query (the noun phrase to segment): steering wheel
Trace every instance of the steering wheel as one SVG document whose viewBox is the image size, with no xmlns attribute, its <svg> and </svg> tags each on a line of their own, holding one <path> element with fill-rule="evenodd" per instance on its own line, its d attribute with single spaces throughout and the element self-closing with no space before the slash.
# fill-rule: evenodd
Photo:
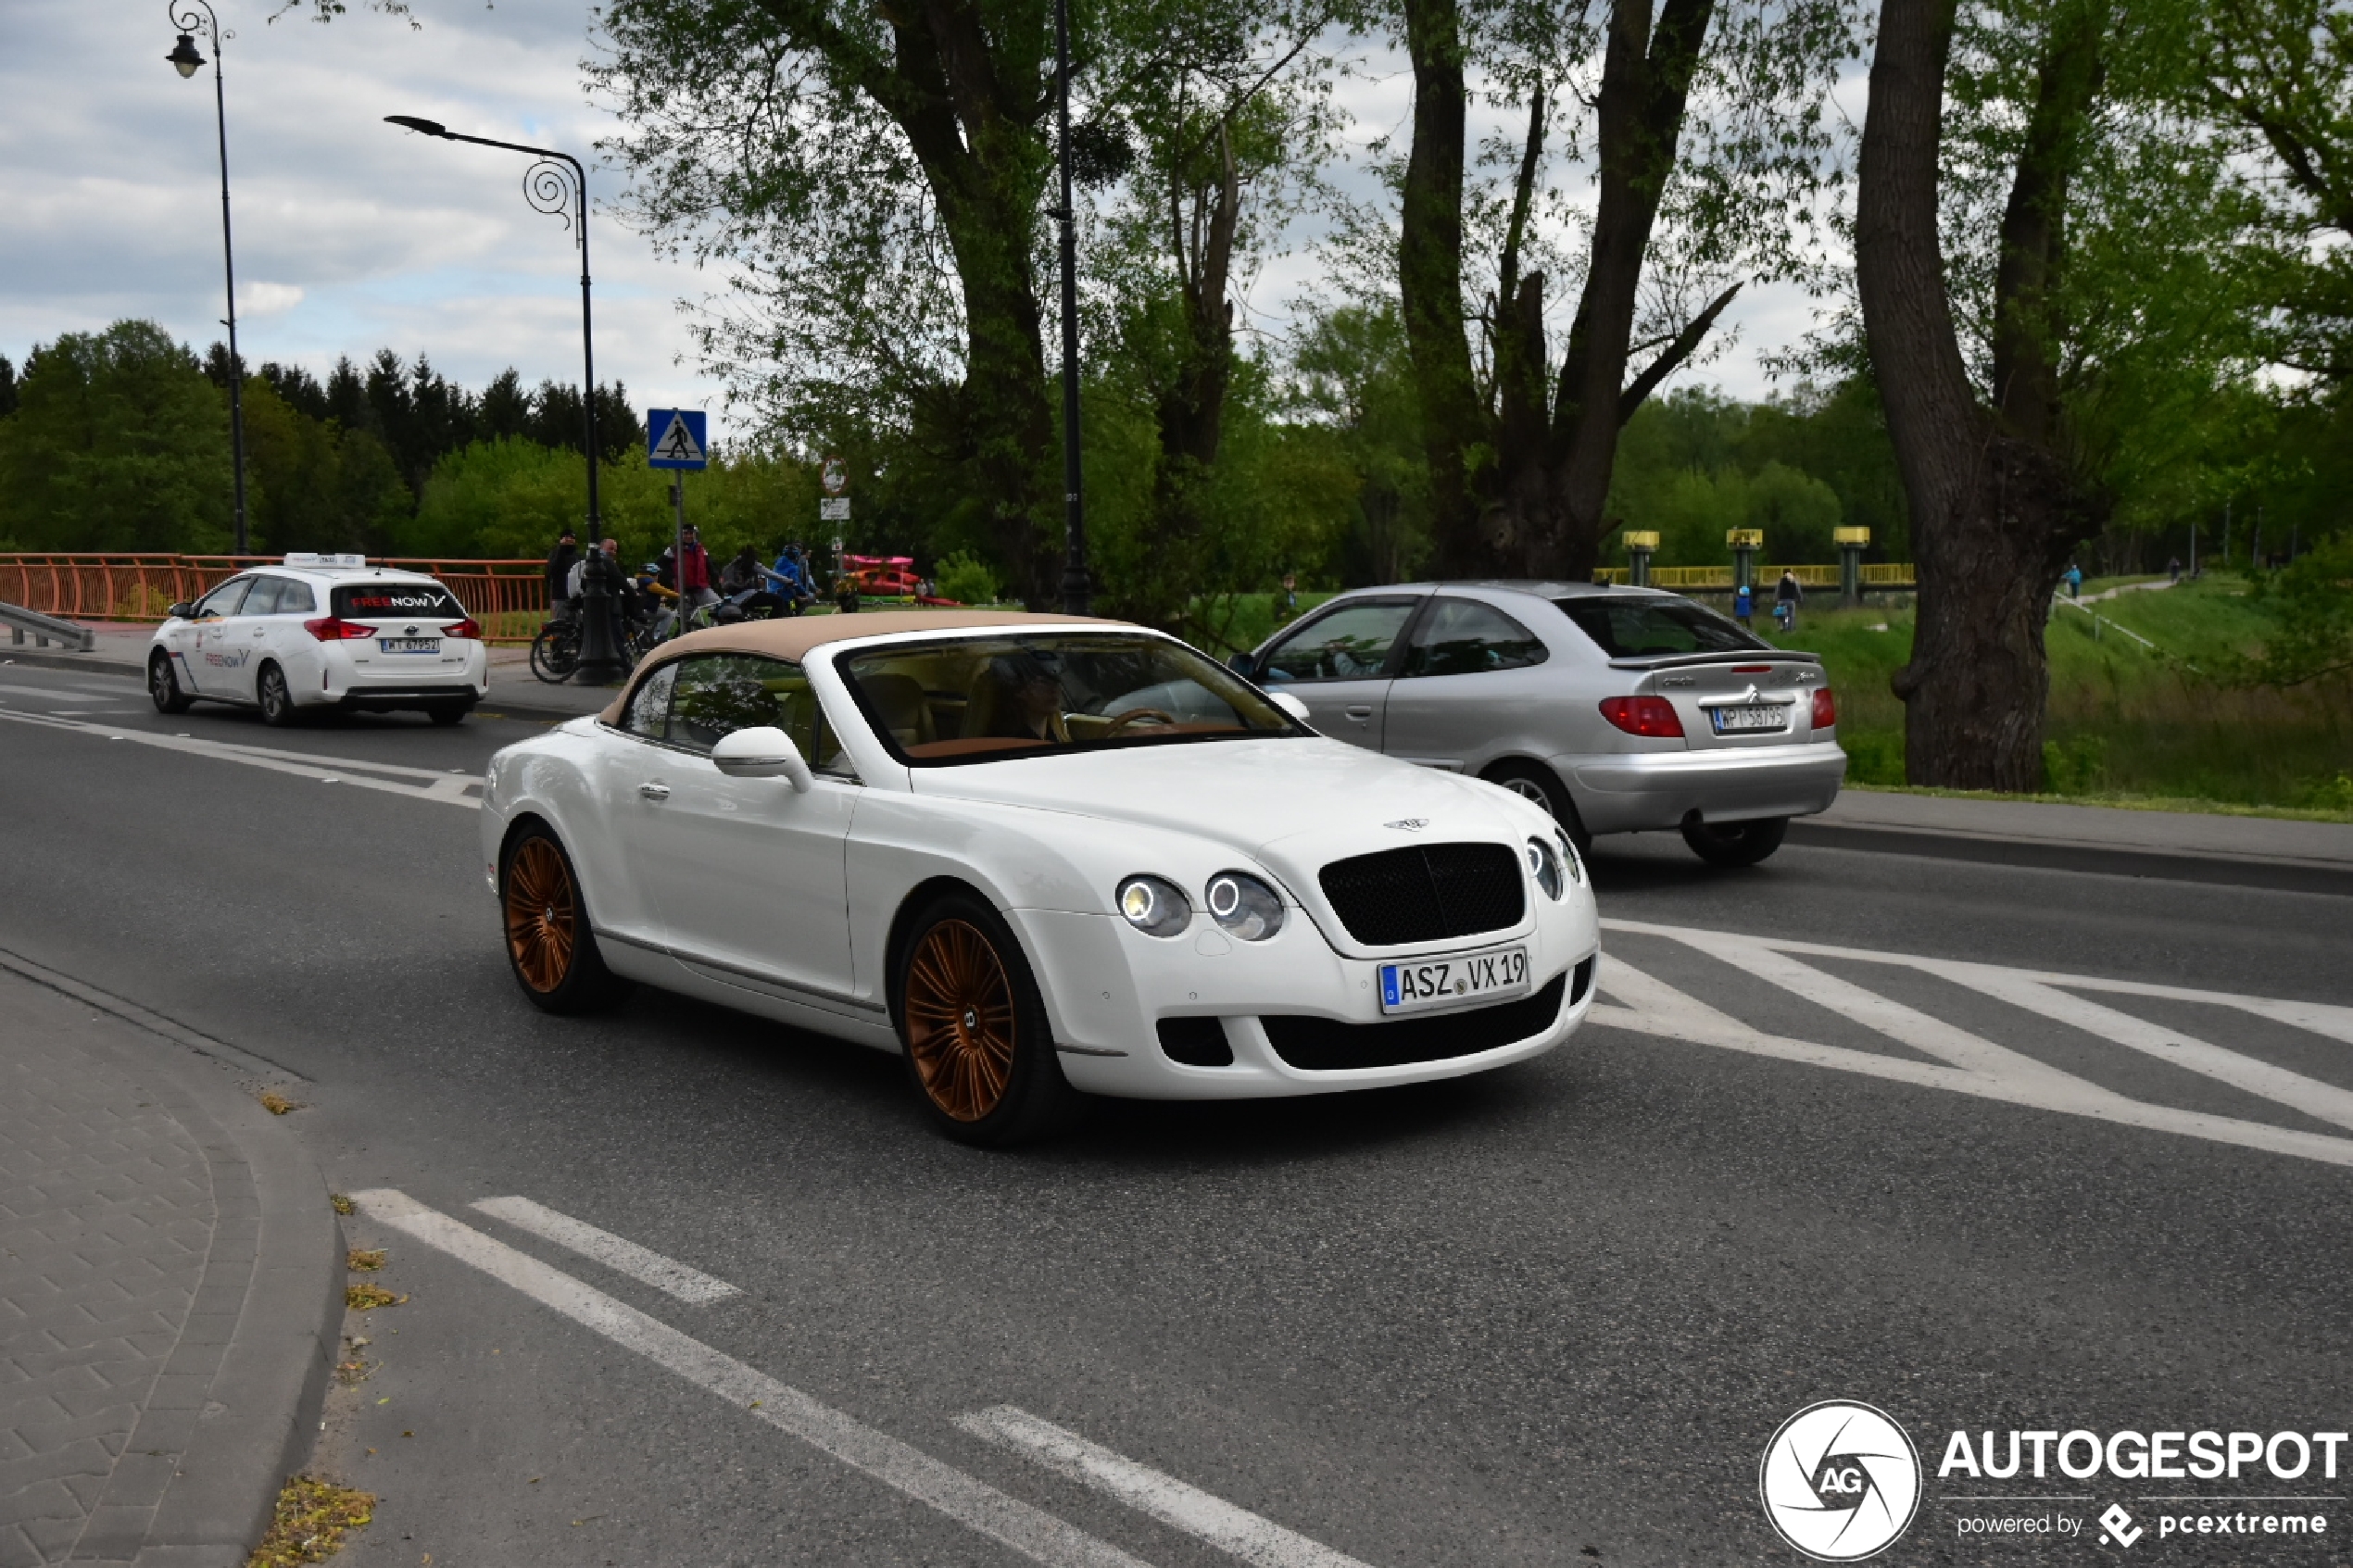
<svg viewBox="0 0 2353 1568">
<path fill-rule="evenodd" d="M 1178 721 L 1174 716 L 1163 710 L 1148 708 L 1136 708 L 1123 712 L 1109 720 L 1103 732 L 1104 738 L 1109 738 L 1132 722 L 1148 718 L 1157 721 L 1160 724 L 1174 727 Z"/>
</svg>

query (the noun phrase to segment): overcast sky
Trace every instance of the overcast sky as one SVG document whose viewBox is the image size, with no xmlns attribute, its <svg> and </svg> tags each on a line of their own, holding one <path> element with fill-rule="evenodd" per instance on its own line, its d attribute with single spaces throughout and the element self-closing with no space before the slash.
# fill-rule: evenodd
<svg viewBox="0 0 2353 1568">
<path fill-rule="evenodd" d="M 268 22 L 276 0 L 218 0 L 225 30 L 229 132 L 242 347 L 249 362 L 283 359 L 323 373 L 342 353 L 359 359 L 386 345 L 473 387 L 512 364 L 527 381 L 580 379 L 576 255 L 556 220 L 535 213 L 521 195 L 522 157 L 414 136 L 381 122 L 387 113 L 421 114 L 464 132 L 587 152 L 614 123 L 588 102 L 580 79 L 590 13 L 579 0 L 421 0 L 422 29 L 360 8 L 325 27 L 294 15 Z M 19 363 L 31 344 L 127 316 L 149 317 L 198 347 L 221 334 L 221 254 L 211 72 L 183 82 L 164 60 L 175 40 L 164 0 L 6 0 L 0 27 L 0 351 Z M 598 379 L 624 381 L 638 406 L 722 407 L 723 388 L 699 373 L 678 302 L 711 292 L 713 277 L 655 257 L 650 245 L 601 212 L 592 225 Z M 1792 342 L 1809 319 L 1802 295 L 1768 288 L 1735 310 L 1739 346 L 1700 373 L 1742 396 L 1768 391 L 1756 355 Z M 1310 256 L 1271 261 L 1248 301 L 1259 323 L 1280 327 L 1290 298 L 1320 270 Z M 1410 81 L 1394 75 L 1352 86 L 1348 100 L 1367 131 L 1391 129 L 1410 106 Z M 592 172 L 592 189 L 608 200 L 621 190 L 616 174 Z"/>
</svg>

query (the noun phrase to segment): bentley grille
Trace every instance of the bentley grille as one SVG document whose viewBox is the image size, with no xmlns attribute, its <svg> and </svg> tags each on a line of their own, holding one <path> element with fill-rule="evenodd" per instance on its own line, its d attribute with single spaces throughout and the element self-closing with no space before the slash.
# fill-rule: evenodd
<svg viewBox="0 0 2353 1568">
<path fill-rule="evenodd" d="M 1353 938 L 1367 946 L 1386 947 L 1464 937 L 1514 926 L 1525 912 L 1525 881 L 1516 852 L 1497 844 L 1451 843 L 1411 847 L 1331 862 L 1319 874 L 1321 887 Z"/>
</svg>

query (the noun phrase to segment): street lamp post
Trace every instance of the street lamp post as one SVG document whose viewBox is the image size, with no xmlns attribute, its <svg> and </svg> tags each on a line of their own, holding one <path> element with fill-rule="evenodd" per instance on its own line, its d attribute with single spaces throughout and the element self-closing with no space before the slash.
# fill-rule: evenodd
<svg viewBox="0 0 2353 1568">
<path fill-rule="evenodd" d="M 1059 147 L 1060 207 L 1052 214 L 1060 220 L 1060 269 L 1063 397 L 1066 554 L 1063 583 L 1063 607 L 1065 614 L 1090 614 L 1091 593 L 1087 558 L 1083 503 L 1074 186 L 1070 118 L 1069 0 L 1056 0 L 1055 12 Z"/>
<path fill-rule="evenodd" d="M 216 113 L 220 172 L 224 262 L 226 279 L 229 388 L 231 400 L 234 497 L 234 550 L 239 557 L 247 553 L 249 542 L 242 418 L 242 365 L 237 340 L 225 126 L 225 93 L 220 68 L 221 35 L 217 18 L 208 0 L 168 0 L 168 15 L 179 36 L 174 49 L 167 57 L 184 81 L 208 62 L 195 43 L 195 32 L 208 31 L 212 42 L 216 91 Z"/>
<path fill-rule="evenodd" d="M 584 626 L 578 677 L 588 684 L 611 684 L 624 679 L 629 668 L 613 638 L 610 609 L 614 569 L 598 547 L 602 537 L 598 485 L 598 453 L 595 389 L 585 171 L 576 158 L 559 151 L 454 132 L 432 119 L 399 115 L 385 117 L 387 122 L 438 138 L 529 154 L 538 160 L 525 169 L 522 190 L 534 209 L 563 219 L 573 231 L 583 261 L 581 274 L 588 551 L 583 571 Z"/>
</svg>

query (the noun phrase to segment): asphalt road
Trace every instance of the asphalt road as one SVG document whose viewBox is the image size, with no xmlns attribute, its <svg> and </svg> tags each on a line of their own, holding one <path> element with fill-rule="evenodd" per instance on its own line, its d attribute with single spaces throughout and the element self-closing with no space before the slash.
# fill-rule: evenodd
<svg viewBox="0 0 2353 1568">
<path fill-rule="evenodd" d="M 1868 1400 L 1907 1429 L 1929 1468 L 1919 1518 L 1882 1561 L 2022 1562 L 2119 1548 L 1958 1535 L 1972 1495 L 2030 1494 L 2020 1510 L 2091 1514 L 2162 1493 L 2319 1497 L 2332 1531 L 2320 1540 L 2140 1538 L 2133 1559 L 2326 1562 L 2353 1559 L 2353 1480 L 1977 1483 L 1935 1474 L 1954 1429 L 2346 1431 L 2349 1421 L 2347 1245 L 2353 1092 L 2353 1041 L 2231 1004 L 2108 991 L 2097 1001 L 2189 1045 L 2129 1046 L 1983 976 L 2036 972 L 2353 1007 L 2353 900 L 1793 847 L 1750 873 L 1709 872 L 1670 840 L 1604 841 L 1593 860 L 1605 918 L 1660 929 L 1609 932 L 1607 959 L 1717 1012 L 1675 1039 L 1604 971 L 1604 1022 L 1542 1060 L 1453 1085 L 1252 1106 L 1101 1105 L 1077 1134 L 1013 1156 L 954 1148 L 922 1126 L 896 1060 L 652 992 L 607 1021 L 551 1021 L 525 1005 L 506 971 L 460 781 L 533 724 L 389 718 L 282 732 L 214 709 L 159 719 L 127 684 L 0 666 L 0 812 L 7 845 L 0 947 L 167 1014 L 284 1068 L 300 1131 L 340 1191 L 394 1191 L 638 1311 L 656 1330 L 603 1331 L 405 1229 L 373 1207 L 346 1223 L 409 1302 L 351 1319 L 369 1379 L 333 1396 L 319 1463 L 385 1499 L 342 1560 L 368 1564 L 1015 1564 L 1035 1559 L 824 1444 L 645 1348 L 661 1332 L 797 1389 L 855 1434 L 879 1434 L 1091 1542 L 1156 1566 L 1794 1562 L 1758 1505 L 1758 1458 L 1783 1420 L 1818 1399 Z M 1009 1405 L 1289 1531 L 1214 1543 L 1216 1510 L 1193 1494 L 1075 1476 L 957 1421 Z M 470 1206 L 511 1195 L 576 1218 L 738 1287 L 698 1305 Z M 1822 945 L 1793 982 L 1680 933 L 1729 933 Z M 1936 1027 L 1993 1053 L 1967 1082 L 1934 1077 Z M 1982 974 L 1884 962 L 1882 954 L 1994 966 Z M 1803 1061 L 1755 1039 L 1830 1047 Z"/>
</svg>

